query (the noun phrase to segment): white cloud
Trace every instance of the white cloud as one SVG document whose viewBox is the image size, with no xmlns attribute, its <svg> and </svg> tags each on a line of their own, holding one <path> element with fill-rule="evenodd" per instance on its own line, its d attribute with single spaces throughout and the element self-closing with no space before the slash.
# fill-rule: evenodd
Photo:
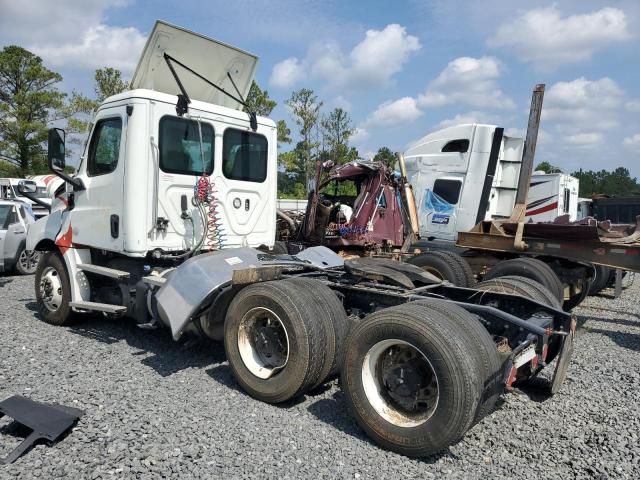
<svg viewBox="0 0 640 480">
<path fill-rule="evenodd" d="M 138 59 L 146 41 L 146 36 L 133 27 L 112 27 L 101 24 L 86 30 L 78 41 L 66 43 L 61 45 L 45 46 L 33 46 L 33 52 L 48 60 L 53 66 L 61 66 L 84 67 L 92 69 L 107 66 L 119 69 L 126 73 L 131 73 L 135 69 Z"/>
<path fill-rule="evenodd" d="M 369 133 L 367 129 L 363 127 L 356 127 L 350 138 L 350 141 L 357 144 L 362 142 L 368 138 L 369 138 Z"/>
<path fill-rule="evenodd" d="M 624 138 L 623 143 L 625 146 L 634 150 L 639 150 L 640 152 L 640 132 L 629 137 Z"/>
<path fill-rule="evenodd" d="M 353 48 L 349 53 L 345 54 L 337 42 L 327 42 L 313 45 L 304 59 L 292 57 L 279 63 L 274 67 L 271 78 L 273 87 L 290 87 L 304 78 L 309 77 L 325 82 L 329 87 L 352 89 L 386 85 L 396 73 L 400 72 L 412 53 L 418 51 L 421 47 L 418 38 L 407 33 L 405 28 L 397 24 L 391 24 L 380 30 L 367 30 L 364 39 Z M 286 66 L 293 71 L 295 75 L 287 76 L 281 75 Z M 289 81 L 277 83 L 282 76 Z"/>
<path fill-rule="evenodd" d="M 411 122 L 422 116 L 422 111 L 418 108 L 416 99 L 409 97 L 404 97 L 394 101 L 388 101 L 378 106 L 376 110 L 369 116 L 365 123 L 366 126 L 381 127 L 394 126 Z"/>
<path fill-rule="evenodd" d="M 631 100 L 626 103 L 625 107 L 627 111 L 637 113 L 635 112 L 640 112 L 640 99 L 633 99 L 635 100 Z"/>
<path fill-rule="evenodd" d="M 128 74 L 133 71 L 147 37 L 134 27 L 118 27 L 106 25 L 103 21 L 106 9 L 126 6 L 129 2 L 125 0 L 61 0 L 54 2 L 46 0 L 34 0 L 27 2 L 17 2 L 9 0 L 0 0 L 0 43 L 17 43 L 42 57 L 46 63 L 58 67 L 63 66 L 92 69 L 105 66 L 117 68 Z"/>
<path fill-rule="evenodd" d="M 448 104 L 465 104 L 474 107 L 485 108 L 510 109 L 515 107 L 515 103 L 501 91 L 496 80 L 500 77 L 502 68 L 500 63 L 495 57 L 482 57 L 478 58 L 466 57 L 460 57 L 450 62 L 434 81 L 430 83 L 425 93 L 418 97 L 419 105 L 425 107 L 436 107 Z"/>
<path fill-rule="evenodd" d="M 624 93 L 615 81 L 607 77 L 597 80 L 589 80 L 582 77 L 569 82 L 559 82 L 551 86 L 546 92 L 542 114 L 544 121 L 554 122 L 559 131 L 571 134 L 589 132 L 595 130 L 606 130 L 616 127 L 619 123 L 619 112 L 624 100 Z"/>
<path fill-rule="evenodd" d="M 592 147 L 599 144 L 603 142 L 603 134 L 599 132 L 584 132 L 566 136 L 564 139 L 568 144 L 580 147 Z"/>
<path fill-rule="evenodd" d="M 109 8 L 126 6 L 129 2 L 125 0 L 32 0 L 26 1 L 0 0 L 0 43 L 17 43 L 21 45 L 35 44 L 39 45 L 63 43 L 76 40 L 84 28 L 97 25 L 101 23 L 104 11 Z"/>
<path fill-rule="evenodd" d="M 510 49 L 523 61 L 532 63 L 543 68 L 552 68 L 567 63 L 573 63 L 588 59 L 597 51 L 626 40 L 631 37 L 627 27 L 627 17 L 621 9 L 607 7 L 587 14 L 577 14 L 564 17 L 555 5 L 548 7 L 527 11 L 520 16 L 500 26 L 494 36 L 489 39 L 488 44 L 493 47 L 502 47 Z"/>
<path fill-rule="evenodd" d="M 327 106 L 328 105 L 334 108 L 341 108 L 346 111 L 350 112 L 352 108 L 352 104 L 345 97 L 341 95 L 339 95 L 328 102 Z"/>
<path fill-rule="evenodd" d="M 273 68 L 271 76 L 269 81 L 271 85 L 277 88 L 289 88 L 305 77 L 304 69 L 296 57 L 290 57 L 276 64 Z"/>
<path fill-rule="evenodd" d="M 478 111 L 471 111 L 461 114 L 457 114 L 452 118 L 441 121 L 436 127 L 438 129 L 446 128 L 462 124 L 470 124 L 474 123 L 489 124 L 496 124 L 500 123 L 497 116 Z"/>
</svg>

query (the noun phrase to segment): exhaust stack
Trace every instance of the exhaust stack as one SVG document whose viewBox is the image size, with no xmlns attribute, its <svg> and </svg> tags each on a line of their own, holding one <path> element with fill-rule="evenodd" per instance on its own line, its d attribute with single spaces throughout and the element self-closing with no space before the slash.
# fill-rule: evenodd
<svg viewBox="0 0 640 480">
<path fill-rule="evenodd" d="M 412 186 L 408 181 L 405 161 L 403 154 L 397 153 L 398 160 L 401 174 L 401 178 L 404 188 L 404 194 L 407 205 L 408 215 L 409 213 L 410 224 L 412 232 L 411 233 L 417 236 L 419 235 L 419 231 L 418 214 L 416 206 L 415 197 L 413 191 Z"/>
</svg>

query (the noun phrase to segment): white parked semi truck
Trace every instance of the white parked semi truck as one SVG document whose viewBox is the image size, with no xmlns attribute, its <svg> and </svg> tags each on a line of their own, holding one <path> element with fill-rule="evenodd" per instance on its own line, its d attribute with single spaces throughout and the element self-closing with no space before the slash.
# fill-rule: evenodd
<svg viewBox="0 0 640 480">
<path fill-rule="evenodd" d="M 590 262 L 575 260 L 559 249 L 553 254 L 524 250 L 506 251 L 488 243 L 485 248 L 460 248 L 459 237 L 474 229 L 483 222 L 496 222 L 509 221 L 515 211 L 518 195 L 522 198 L 522 217 L 519 222 L 525 224 L 554 221 L 558 216 L 569 222 L 576 219 L 578 199 L 578 180 L 566 174 L 530 174 L 532 158 L 528 160 L 529 165 L 523 166 L 525 151 L 525 139 L 505 135 L 503 128 L 494 125 L 478 124 L 463 124 L 434 132 L 413 143 L 404 153 L 408 177 L 415 193 L 419 219 L 421 241 L 418 245 L 424 250 L 455 252 L 464 256 L 476 277 L 489 280 L 507 275 L 524 275 L 543 283 L 561 299 L 566 310 L 572 309 L 585 298 L 598 271 Z M 445 278 L 453 278 L 449 268 L 432 254 L 408 259 L 411 263 L 446 273 Z M 534 100 L 538 94 L 540 101 L 535 110 L 540 111 L 544 88 L 534 91 Z M 535 133 L 539 123 L 533 122 Z M 527 192 L 518 192 L 525 187 Z"/>
<path fill-rule="evenodd" d="M 51 214 L 32 225 L 27 239 L 28 248 L 43 252 L 35 277 L 35 293 L 41 319 L 53 325 L 68 325 L 81 312 L 97 312 L 110 317 L 132 317 L 142 329 L 167 328 L 176 340 L 193 334 L 223 342 L 232 372 L 243 389 L 257 399 L 276 404 L 300 395 L 340 373 L 348 405 L 365 432 L 382 446 L 413 457 L 436 453 L 460 439 L 469 428 L 492 410 L 499 395 L 517 382 L 526 382 L 557 358 L 551 389 L 554 393 L 564 381 L 573 346 L 574 318 L 562 311 L 552 293 L 534 282 L 514 279 L 474 289 L 453 287 L 413 265 L 381 259 L 346 260 L 324 247 L 309 248 L 295 255 L 274 254 L 277 162 L 275 122 L 240 111 L 251 83 L 257 58 L 241 50 L 162 22 L 156 22 L 132 81 L 132 90 L 106 99 L 97 111 L 87 146 L 74 177 L 64 174 L 64 131 L 50 130 L 48 158 L 51 170 L 66 182 L 66 193 L 55 200 Z M 506 284 L 522 295 L 501 294 Z M 23 184 L 24 193 L 34 192 L 33 184 Z"/>
<path fill-rule="evenodd" d="M 429 239 L 456 240 L 458 232 L 467 232 L 482 220 L 509 219 L 514 207 L 524 148 L 524 139 L 505 135 L 500 127 L 501 141 L 496 155 L 492 155 L 493 135 L 499 127 L 485 124 L 462 124 L 434 132 L 413 143 L 404 153 L 408 176 L 413 188 L 419 208 L 420 234 L 422 238 Z M 577 214 L 579 182 L 577 178 L 562 173 L 548 174 L 536 171 L 531 175 L 524 221 L 541 222 L 550 222 L 563 215 L 569 215 L 569 221 L 576 220 Z"/>
</svg>

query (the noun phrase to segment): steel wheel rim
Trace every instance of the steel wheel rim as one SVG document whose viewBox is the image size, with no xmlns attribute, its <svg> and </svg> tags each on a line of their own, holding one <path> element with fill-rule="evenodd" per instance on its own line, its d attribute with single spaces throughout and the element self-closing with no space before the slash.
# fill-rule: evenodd
<svg viewBox="0 0 640 480">
<path fill-rule="evenodd" d="M 363 361 L 362 376 L 363 387 L 369 403 L 380 416 L 393 425 L 400 427 L 416 427 L 426 422 L 436 410 L 439 400 L 439 388 L 437 376 L 429 359 L 415 346 L 405 341 L 397 339 L 387 339 L 374 344 L 367 353 Z"/>
<path fill-rule="evenodd" d="M 262 379 L 267 379 L 275 375 L 285 367 L 289 358 L 289 342 L 288 333 L 280 318 L 272 310 L 262 307 L 251 308 L 243 317 L 238 328 L 238 349 L 242 360 L 246 368 L 255 376 Z"/>
<path fill-rule="evenodd" d="M 34 273 L 37 267 L 39 259 L 39 254 L 35 251 L 27 251 L 26 249 L 21 252 L 18 261 L 24 271 L 28 273 Z"/>
<path fill-rule="evenodd" d="M 54 267 L 49 266 L 44 269 L 39 284 L 39 290 L 41 299 L 43 304 L 47 310 L 54 312 L 58 310 L 62 304 L 63 296 L 63 288 L 59 273 Z"/>
</svg>

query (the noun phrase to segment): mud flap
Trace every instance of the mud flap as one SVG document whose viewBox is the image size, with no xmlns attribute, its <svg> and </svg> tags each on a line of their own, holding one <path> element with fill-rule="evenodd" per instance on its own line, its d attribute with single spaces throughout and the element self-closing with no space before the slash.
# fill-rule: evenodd
<svg viewBox="0 0 640 480">
<path fill-rule="evenodd" d="M 571 325 L 569 333 L 564 338 L 559 354 L 551 386 L 551 394 L 553 395 L 557 393 L 566 379 L 568 369 L 574 349 L 574 345 L 576 325 L 576 320 L 574 316 L 571 321 Z"/>
<path fill-rule="evenodd" d="M 52 404 L 46 404 L 34 401 L 19 395 L 15 395 L 0 402 L 0 417 L 5 416 L 12 417 L 14 421 L 27 427 L 31 432 L 17 447 L 4 458 L 0 458 L 0 464 L 10 464 L 31 448 L 37 440 L 43 439 L 52 442 L 59 438 L 63 433 L 73 426 L 84 413 L 81 409 Z"/>
</svg>

